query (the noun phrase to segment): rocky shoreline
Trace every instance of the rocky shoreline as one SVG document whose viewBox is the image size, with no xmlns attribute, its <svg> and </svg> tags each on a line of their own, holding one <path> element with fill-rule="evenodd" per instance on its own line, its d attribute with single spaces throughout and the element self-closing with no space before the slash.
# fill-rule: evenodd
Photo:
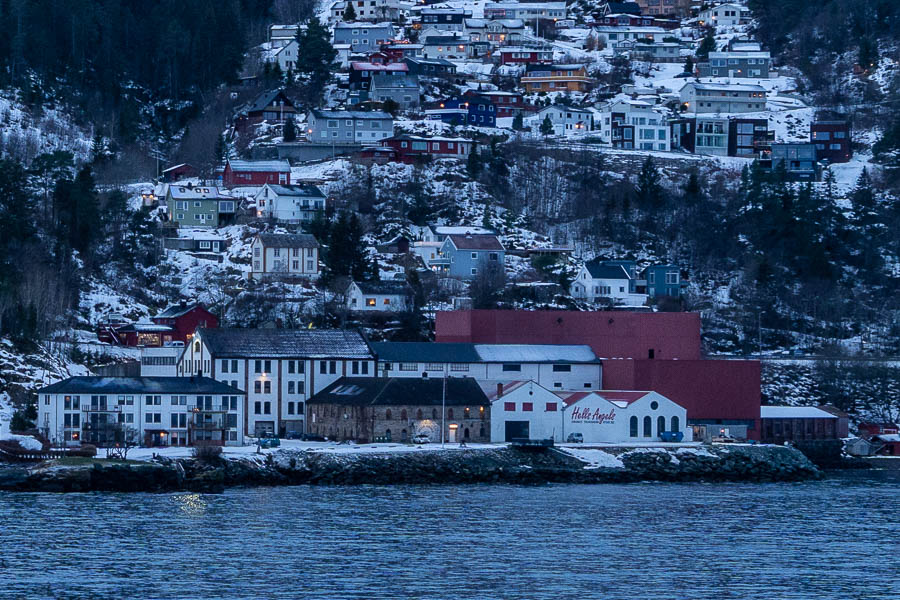
<svg viewBox="0 0 900 600">
<path fill-rule="evenodd" d="M 174 459 L 160 458 L 148 463 L 104 461 L 87 461 L 83 464 L 67 464 L 62 461 L 49 461 L 32 466 L 0 465 L 0 490 L 50 492 L 156 492 L 189 491 L 217 493 L 231 487 L 295 485 L 352 485 L 513 483 L 518 484 L 569 483 L 623 483 L 641 481 L 686 482 L 706 481 L 757 482 L 797 481 L 820 478 L 822 472 L 800 452 L 791 448 L 772 446 L 714 446 L 686 448 L 605 448 L 601 450 L 577 450 L 578 457 L 558 449 L 540 452 L 503 447 L 485 449 L 407 452 L 348 452 L 340 453 L 288 450 L 244 457 L 203 461 L 192 458 Z"/>
</svg>

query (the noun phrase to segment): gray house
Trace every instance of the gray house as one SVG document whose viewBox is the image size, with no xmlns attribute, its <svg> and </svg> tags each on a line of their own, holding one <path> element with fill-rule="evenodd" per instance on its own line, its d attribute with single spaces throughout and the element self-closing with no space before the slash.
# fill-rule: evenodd
<svg viewBox="0 0 900 600">
<path fill-rule="evenodd" d="M 351 143 L 377 145 L 380 140 L 393 136 L 393 118 L 389 113 L 378 111 L 365 112 L 361 111 L 346 111 L 312 110 L 307 117 L 307 133 L 309 141 L 315 143 Z"/>
<path fill-rule="evenodd" d="M 783 164 L 786 178 L 791 181 L 819 181 L 820 167 L 816 160 L 816 149 L 814 143 L 773 143 L 771 157 L 773 170 L 778 169 Z"/>
<path fill-rule="evenodd" d="M 378 50 L 381 44 L 394 38 L 394 29 L 390 22 L 377 23 L 355 22 L 345 22 L 334 25 L 333 45 L 349 44 L 352 52 L 368 53 Z"/>
<path fill-rule="evenodd" d="M 409 69 L 409 73 L 420 77 L 431 78 L 456 75 L 457 68 L 454 63 L 442 58 L 419 58 L 407 57 L 403 60 L 407 65 Z"/>
<path fill-rule="evenodd" d="M 734 113 L 757 112 L 766 110 L 766 89 L 761 86 L 753 84 L 727 84 L 688 82 L 680 89 L 680 100 L 686 112 L 695 113 L 719 113 L 723 114 Z"/>
<path fill-rule="evenodd" d="M 709 52 L 709 62 L 698 63 L 699 77 L 724 77 L 764 79 L 770 78 L 770 70 L 771 60 L 770 53 L 766 51 L 730 51 L 726 52 Z"/>
<path fill-rule="evenodd" d="M 402 75 L 377 73 L 372 75 L 369 95 L 372 101 L 383 102 L 389 99 L 393 100 L 403 109 L 416 108 L 420 102 L 418 78 L 414 75 Z"/>
<path fill-rule="evenodd" d="M 505 249 L 497 236 L 490 234 L 478 234 L 467 233 L 449 235 L 444 241 L 441 247 L 440 255 L 450 262 L 444 265 L 445 271 L 452 277 L 463 279 L 472 279 L 480 272 L 492 265 L 499 265 L 500 269 L 504 269 L 505 259 Z"/>
</svg>

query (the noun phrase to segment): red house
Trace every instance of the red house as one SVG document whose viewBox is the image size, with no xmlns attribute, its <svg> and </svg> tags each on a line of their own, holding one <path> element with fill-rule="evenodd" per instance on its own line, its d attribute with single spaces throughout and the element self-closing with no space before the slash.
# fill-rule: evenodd
<svg viewBox="0 0 900 600">
<path fill-rule="evenodd" d="M 196 169 L 191 164 L 183 163 L 168 168 L 162 171 L 163 181 L 167 183 L 175 182 L 187 178 L 196 177 L 198 173 Z"/>
<path fill-rule="evenodd" d="M 431 158 L 467 158 L 475 142 L 469 139 L 463 138 L 434 137 L 428 138 L 404 134 L 381 140 L 382 147 L 393 149 L 396 153 L 394 160 L 408 164 L 412 164 L 426 157 Z"/>
<path fill-rule="evenodd" d="M 498 51 L 500 55 L 500 61 L 502 65 L 517 64 L 549 64 L 553 62 L 553 48 L 535 47 L 507 46 L 503 46 Z"/>
<path fill-rule="evenodd" d="M 829 121 L 821 120 L 810 122 L 810 141 L 816 146 L 816 160 L 826 160 L 830 163 L 848 163 L 852 157 L 851 136 L 851 130 L 850 123 L 845 120 L 833 120 Z"/>
<path fill-rule="evenodd" d="M 496 108 L 496 118 L 511 117 L 518 113 L 533 110 L 532 106 L 525 103 L 522 94 L 517 92 L 495 91 L 483 91 L 469 90 L 463 95 L 467 97 L 479 97 L 486 98 L 492 102 Z"/>
<path fill-rule="evenodd" d="M 98 339 L 102 342 L 127 346 L 149 346 L 158 347 L 174 342 L 186 343 L 197 327 L 217 328 L 219 323 L 217 317 L 198 304 L 191 305 L 179 304 L 168 308 L 149 320 L 143 320 L 136 323 L 127 323 L 116 317 L 110 318 L 98 326 Z"/>
<path fill-rule="evenodd" d="M 739 436 L 745 427 L 748 439 L 760 439 L 760 362 L 747 360 L 704 360 L 701 354 L 700 318 L 698 313 L 656 313 L 475 310 L 471 311 L 437 312 L 436 320 L 436 342 L 553 344 L 588 344 L 603 362 L 602 383 L 604 389 L 657 391 L 686 408 L 690 424 L 695 426 L 695 440 L 715 435 L 722 426 Z"/>
<path fill-rule="evenodd" d="M 858 424 L 858 436 L 867 439 L 877 435 L 891 435 L 900 433 L 900 429 L 897 424 L 891 423 L 880 423 L 867 422 Z"/>
<path fill-rule="evenodd" d="M 261 186 L 265 184 L 291 185 L 291 165 L 285 160 L 254 161 L 240 160 L 228 160 L 225 165 L 218 170 L 216 174 L 220 184 L 226 187 L 243 186 Z"/>
</svg>

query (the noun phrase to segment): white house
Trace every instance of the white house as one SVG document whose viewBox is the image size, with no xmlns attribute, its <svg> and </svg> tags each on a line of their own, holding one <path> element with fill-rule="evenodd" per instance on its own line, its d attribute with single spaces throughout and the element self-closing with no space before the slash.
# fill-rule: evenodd
<svg viewBox="0 0 900 600">
<path fill-rule="evenodd" d="M 305 185 L 301 184 L 287 185 L 266 184 L 256 193 L 255 200 L 259 217 L 272 218 L 280 222 L 291 223 L 307 222 L 313 220 L 317 213 L 325 209 L 325 195 L 319 188 L 313 185 Z"/>
<path fill-rule="evenodd" d="M 555 104 L 544 108 L 523 120 L 523 125 L 535 132 L 539 131 L 544 121 L 548 116 L 553 126 L 553 135 L 568 136 L 581 135 L 592 131 L 594 127 L 594 113 L 587 109 L 581 109 L 559 104 Z"/>
<path fill-rule="evenodd" d="M 387 281 L 351 281 L 346 292 L 346 300 L 348 309 L 355 312 L 400 312 L 412 310 L 413 290 L 405 281 Z"/>
<path fill-rule="evenodd" d="M 688 113 L 717 113 L 724 114 L 762 111 L 766 110 L 766 91 L 764 87 L 754 84 L 728 84 L 688 82 L 680 90 L 680 100 Z"/>
<path fill-rule="evenodd" d="M 206 377 L 118 377 L 76 376 L 50 385 L 38 391 L 38 427 L 47 438 L 58 445 L 75 446 L 86 443 L 104 447 L 127 441 L 146 446 L 186 446 L 201 443 L 219 445 L 244 445 L 244 391 Z"/>
<path fill-rule="evenodd" d="M 620 100 L 603 109 L 599 127 L 601 140 L 611 144 L 614 148 L 665 151 L 671 150 L 671 136 L 665 114 L 657 107 L 648 102 L 640 100 Z"/>
<path fill-rule="evenodd" d="M 612 265 L 595 262 L 589 262 L 582 266 L 570 287 L 570 295 L 574 298 L 594 302 L 608 300 L 618 305 L 640 306 L 646 303 L 648 296 L 644 294 L 632 293 L 632 279 L 624 267 L 620 265 Z"/>
<path fill-rule="evenodd" d="M 739 4 L 727 3 L 713 6 L 704 10 L 699 13 L 699 20 L 701 24 L 717 27 L 734 27 L 746 22 L 749 14 L 749 9 Z"/>
<path fill-rule="evenodd" d="M 579 434 L 584 444 L 610 444 L 658 442 L 662 432 L 682 432 L 683 441 L 691 441 L 691 430 L 687 425 L 686 410 L 666 397 L 651 391 L 602 390 L 585 392 L 552 392 L 532 381 L 523 380 L 499 387 L 488 396 L 492 400 L 491 415 L 491 442 L 508 442 L 514 438 L 551 439 L 558 443 L 566 442 L 571 434 Z"/>
<path fill-rule="evenodd" d="M 533 380 L 550 389 L 559 390 L 590 390 L 599 388 L 601 379 L 601 363 L 588 345 L 538 344 L 534 345 L 512 344 L 430 343 L 410 342 L 374 342 L 370 345 L 378 357 L 378 371 L 380 376 L 393 377 L 422 377 L 423 373 L 430 377 L 470 377 L 489 387 L 518 380 Z"/>
<path fill-rule="evenodd" d="M 247 435 L 257 436 L 305 431 L 305 403 L 309 397 L 329 386 L 343 376 L 369 377 L 375 374 L 375 358 L 363 336 L 358 331 L 302 329 L 200 329 L 195 334 L 178 363 L 179 378 L 185 379 L 192 375 L 201 374 L 233 387 L 237 393 L 246 394 L 247 399 L 242 426 Z"/>
<path fill-rule="evenodd" d="M 271 47 L 265 48 L 263 57 L 266 62 L 274 63 L 278 64 L 282 72 L 295 71 L 298 57 L 298 50 L 299 46 L 296 40 L 289 40 L 286 44 L 282 45 L 275 42 L 266 43 Z"/>
<path fill-rule="evenodd" d="M 251 269 L 247 276 L 251 279 L 257 279 L 266 277 L 293 276 L 315 278 L 320 274 L 318 257 L 319 245 L 314 236 L 307 234 L 279 234 L 259 233 L 251 245 L 252 258 Z"/>
<path fill-rule="evenodd" d="M 593 29 L 596 36 L 601 45 L 605 45 L 615 49 L 621 47 L 623 43 L 649 39 L 655 42 L 662 42 L 664 38 L 672 34 L 661 27 L 649 26 L 600 26 Z"/>
</svg>

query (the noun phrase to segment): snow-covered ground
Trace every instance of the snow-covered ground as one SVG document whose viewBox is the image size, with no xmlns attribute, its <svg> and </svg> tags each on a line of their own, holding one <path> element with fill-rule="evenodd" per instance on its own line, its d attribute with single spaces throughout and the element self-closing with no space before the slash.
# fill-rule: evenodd
<svg viewBox="0 0 900 600">
<path fill-rule="evenodd" d="M 588 465 L 586 468 L 624 468 L 624 464 L 617 456 L 599 449 L 568 447 L 563 449 L 563 452 L 575 457 Z"/>
</svg>

